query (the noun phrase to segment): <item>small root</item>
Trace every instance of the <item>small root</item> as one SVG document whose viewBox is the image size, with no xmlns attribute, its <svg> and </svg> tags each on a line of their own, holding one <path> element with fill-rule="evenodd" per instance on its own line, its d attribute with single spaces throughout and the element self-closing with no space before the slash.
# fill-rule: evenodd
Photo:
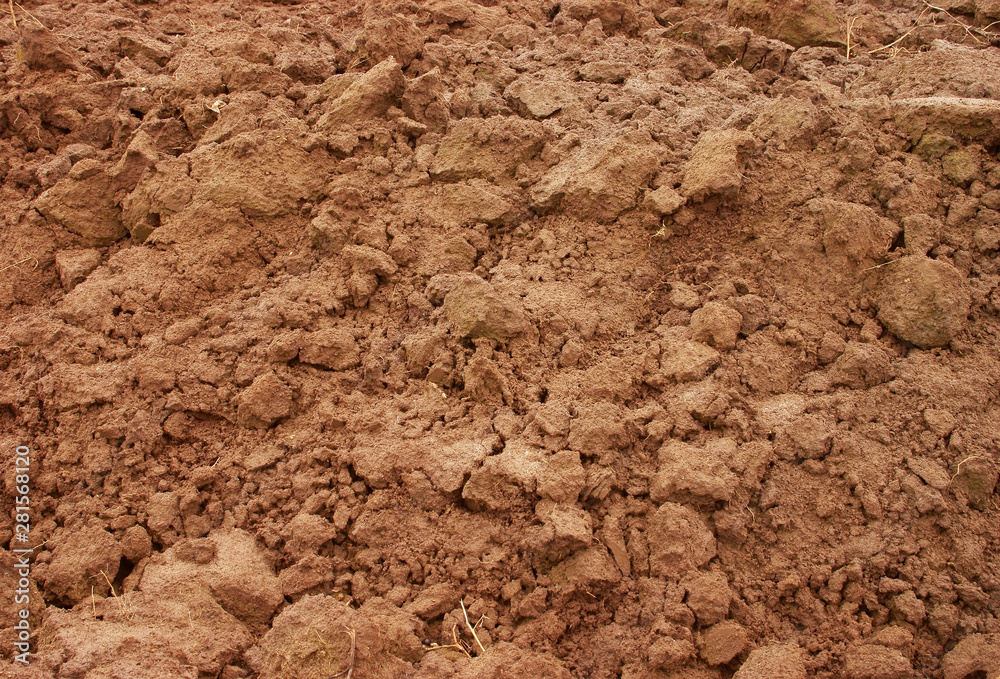
<svg viewBox="0 0 1000 679">
<path fill-rule="evenodd" d="M 849 61 L 851 56 L 851 49 L 852 47 L 851 40 L 857 20 L 857 17 L 851 17 L 848 22 L 847 28 L 846 45 L 846 60 Z"/>
<path fill-rule="evenodd" d="M 464 605 L 464 600 L 461 600 L 460 603 L 465 620 L 466 625 L 473 637 L 479 649 L 479 654 L 485 654 L 485 649 L 478 636 L 475 628 L 470 623 L 466 609 Z"/>
<path fill-rule="evenodd" d="M 956 468 L 956 472 L 951 478 L 948 485 L 950 486 L 954 481 L 961 473 L 961 466 L 965 463 L 977 459 L 981 459 L 982 456 L 978 455 L 973 455 L 967 457 L 959 462 Z"/>
<path fill-rule="evenodd" d="M 130 622 L 135 616 L 135 612 L 131 610 L 131 606 L 128 601 L 127 595 L 124 591 L 120 597 L 116 592 L 111 582 L 106 573 L 102 569 L 101 573 L 108 585 L 113 598 L 115 600 L 120 616 Z"/>
<path fill-rule="evenodd" d="M 334 679 L 346 674 L 346 679 L 352 679 L 352 677 L 355 666 L 357 646 L 357 634 L 355 629 L 345 628 L 346 632 L 351 640 L 351 645 L 348 658 L 348 664 L 345 669 L 331 676 L 330 679 Z"/>
<path fill-rule="evenodd" d="M 433 644 L 430 646 L 425 646 L 423 650 L 428 651 L 450 649 L 455 649 L 460 651 L 470 659 L 473 657 L 468 650 L 458 637 L 457 625 L 452 628 L 453 644 L 441 645 Z"/>
<path fill-rule="evenodd" d="M 39 265 L 38 259 L 29 254 L 29 255 L 13 263 L 0 268 L 0 273 L 8 270 L 12 268 L 17 268 L 21 265 L 29 261 L 34 261 L 34 264 L 32 268 L 33 271 L 37 269 Z"/>
</svg>

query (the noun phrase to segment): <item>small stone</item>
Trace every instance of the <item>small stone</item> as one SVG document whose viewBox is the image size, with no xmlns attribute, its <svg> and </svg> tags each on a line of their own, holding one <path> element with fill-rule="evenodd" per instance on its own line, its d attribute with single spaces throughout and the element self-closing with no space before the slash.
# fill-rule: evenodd
<svg viewBox="0 0 1000 679">
<path fill-rule="evenodd" d="M 173 546 L 173 551 L 179 560 L 197 564 L 206 564 L 211 562 L 217 555 L 217 547 L 213 541 L 207 538 L 197 538 L 195 539 L 184 539 L 180 541 Z"/>
<path fill-rule="evenodd" d="M 922 457 L 906 457 L 907 466 L 925 482 L 929 486 L 937 490 L 944 490 L 951 484 L 951 478 L 947 471 L 942 464 L 937 461 L 930 458 Z"/>
<path fill-rule="evenodd" d="M 299 357 L 302 362 L 320 366 L 332 370 L 340 371 L 354 368 L 360 365 L 360 350 L 353 334 L 348 330 L 339 328 L 322 330 L 305 334 L 301 340 L 301 347 L 299 351 Z"/>
<path fill-rule="evenodd" d="M 333 581 L 333 563 L 331 559 L 326 558 L 315 555 L 307 555 L 298 562 L 280 572 L 279 581 L 283 595 L 296 600 L 306 592 L 313 591 Z"/>
<path fill-rule="evenodd" d="M 729 663 L 746 648 L 748 641 L 747 631 L 737 622 L 733 620 L 725 620 L 711 627 L 704 633 L 700 655 L 702 659 L 710 665 L 716 666 Z"/>
<path fill-rule="evenodd" d="M 269 621 L 277 607 L 284 602 L 280 582 L 253 536 L 241 530 L 218 530 L 212 532 L 206 540 L 185 541 L 168 550 L 153 557 L 143 572 L 139 587 L 144 592 L 161 596 L 170 596 L 176 589 L 198 585 L 206 587 L 221 606 L 235 617 L 249 624 L 260 624 Z M 208 555 L 210 546 L 214 546 L 214 555 L 206 563 L 202 556 L 196 556 L 200 551 Z M 183 553 L 197 558 L 191 560 L 182 558 Z M 190 542 L 201 543 L 194 550 Z"/>
<path fill-rule="evenodd" d="M 734 679 L 806 679 L 807 675 L 805 663 L 806 654 L 797 644 L 778 643 L 758 648 L 751 652 L 745 661 L 733 676 Z"/>
<path fill-rule="evenodd" d="M 739 312 L 742 318 L 740 333 L 745 336 L 751 335 L 767 323 L 769 318 L 769 308 L 766 302 L 757 295 L 749 294 L 727 299 L 725 303 Z"/>
<path fill-rule="evenodd" d="M 77 70 L 84 71 L 85 69 L 74 50 L 67 50 L 62 47 L 65 41 L 50 30 L 38 23 L 25 21 L 17 28 L 20 35 L 20 44 L 21 56 L 28 67 L 34 70 L 49 70 L 58 71 Z"/>
<path fill-rule="evenodd" d="M 893 99 L 893 114 L 897 129 L 906 133 L 915 144 L 927 134 L 944 134 L 951 137 L 960 137 L 974 142 L 978 142 L 987 147 L 996 145 L 1000 139 L 1000 101 L 984 98 L 941 96 Z"/>
<path fill-rule="evenodd" d="M 604 61 L 596 61 L 584 64 L 579 69 L 580 78 L 585 81 L 604 83 L 612 83 L 616 84 L 624 82 L 629 75 L 630 71 L 628 64 L 620 62 Z"/>
<path fill-rule="evenodd" d="M 537 119 L 543 119 L 576 102 L 578 98 L 571 86 L 564 82 L 558 81 L 545 81 L 526 78 L 519 78 L 507 86 L 503 94 L 505 101 L 513 108 L 519 112 Z"/>
<path fill-rule="evenodd" d="M 883 329 L 879 323 L 872 319 L 866 319 L 859 335 L 859 339 L 861 342 L 870 343 L 877 341 L 883 332 Z"/>
<path fill-rule="evenodd" d="M 980 200 L 983 206 L 992 210 L 1000 210 L 1000 190 L 991 190 L 980 196 Z"/>
<path fill-rule="evenodd" d="M 845 679 L 911 679 L 913 675 L 913 669 L 909 660 L 898 650 L 879 645 L 862 645 L 852 647 L 845 653 L 843 667 Z"/>
<path fill-rule="evenodd" d="M 810 201 L 807 205 L 810 211 L 815 214 L 823 227 L 823 244 L 826 255 L 835 262 L 848 264 L 854 267 L 867 267 L 882 259 L 886 255 L 895 235 L 898 231 L 898 225 L 891 221 L 878 215 L 870 206 L 824 198 L 818 198 Z"/>
<path fill-rule="evenodd" d="M 35 173 L 37 179 L 43 189 L 48 189 L 68 174 L 71 168 L 71 163 L 68 157 L 64 154 L 60 154 L 38 167 Z"/>
<path fill-rule="evenodd" d="M 275 363 L 285 363 L 295 358 L 298 354 L 299 348 L 301 341 L 301 331 L 292 331 L 279 334 L 274 337 L 270 343 L 267 350 L 268 359 Z"/>
<path fill-rule="evenodd" d="M 647 192 L 642 204 L 659 216 L 666 216 L 673 215 L 687 202 L 685 197 L 673 189 L 667 186 L 663 186 L 658 189 Z"/>
<path fill-rule="evenodd" d="M 912 645 L 914 640 L 914 636 L 912 632 L 904 627 L 899 625 L 889 625 L 884 627 L 867 639 L 869 643 L 885 646 L 898 649 L 904 649 Z"/>
<path fill-rule="evenodd" d="M 709 302 L 701 308 L 696 310 L 692 313 L 690 324 L 693 339 L 697 341 L 706 342 L 717 349 L 724 351 L 735 348 L 737 339 L 743 320 L 739 312 L 726 305 L 719 302 Z"/>
<path fill-rule="evenodd" d="M 879 285 L 877 295 L 878 319 L 896 336 L 921 348 L 946 346 L 964 327 L 971 303 L 971 298 L 966 281 L 960 272 L 948 263 L 921 256 L 907 256 L 891 264 Z"/>
<path fill-rule="evenodd" d="M 993 495 L 1000 477 L 1000 472 L 997 467 L 991 460 L 981 456 L 970 456 L 963 459 L 960 469 L 956 463 L 956 474 L 951 486 L 952 491 L 957 497 L 962 497 L 972 506 L 981 511 L 986 511 L 994 504 Z"/>
<path fill-rule="evenodd" d="M 566 402 L 551 401 L 543 404 L 539 404 L 532 414 L 533 421 L 537 424 L 544 434 L 548 436 L 568 436 L 570 429 L 571 414 Z"/>
<path fill-rule="evenodd" d="M 431 177 L 436 180 L 453 182 L 474 177 L 479 177 L 495 181 L 513 176 L 517 167 L 537 156 L 544 146 L 545 131 L 542 123 L 513 116 L 496 116 L 487 119 L 463 118 L 455 122 L 441 142 L 429 170 Z"/>
<path fill-rule="evenodd" d="M 830 372 L 830 382 L 835 386 L 846 386 L 856 389 L 865 389 L 887 381 L 893 377 L 895 372 L 885 351 L 875 344 L 866 344 L 852 341 L 847 343 L 844 352 L 834 363 Z"/>
<path fill-rule="evenodd" d="M 845 350 L 847 344 L 843 337 L 833 332 L 828 331 L 824 333 L 817 353 L 817 357 L 822 364 L 827 364 L 832 362 L 838 358 Z"/>
<path fill-rule="evenodd" d="M 582 464 L 579 451 L 563 450 L 552 455 L 539 472 L 537 482 L 537 492 L 541 496 L 560 503 L 572 503 L 576 502 L 586 483 L 586 472 Z"/>
<path fill-rule="evenodd" d="M 282 532 L 285 541 L 284 552 L 297 560 L 311 554 L 315 554 L 322 546 L 336 537 L 337 533 L 336 527 L 323 517 L 318 515 L 301 513 L 297 515 L 287 524 Z"/>
<path fill-rule="evenodd" d="M 426 28 L 420 27 L 408 16 L 399 13 L 372 20 L 366 18 L 364 28 L 357 36 L 355 40 L 358 50 L 358 56 L 373 64 L 390 58 L 402 68 L 407 68 L 420 53 L 427 38 Z"/>
<path fill-rule="evenodd" d="M 665 671 L 678 669 L 695 655 L 695 648 L 692 642 L 685 639 L 676 639 L 669 637 L 660 637 L 651 645 L 647 651 L 650 663 L 654 668 Z"/>
<path fill-rule="evenodd" d="M 551 562 L 560 560 L 571 554 L 587 547 L 592 543 L 593 537 L 589 514 L 578 506 L 558 504 L 548 500 L 540 500 L 535 507 L 535 516 L 542 521 L 542 525 L 528 529 L 525 539 L 526 545 L 540 559 Z"/>
<path fill-rule="evenodd" d="M 273 373 L 269 372 L 258 377 L 239 395 L 239 404 L 237 410 L 237 420 L 244 426 L 252 428 L 267 428 L 291 414 L 293 406 L 293 391 L 284 382 Z"/>
<path fill-rule="evenodd" d="M 692 311 L 698 308 L 701 304 L 699 294 L 695 288 L 685 283 L 677 282 L 670 284 L 671 288 L 668 297 L 668 299 L 673 307 L 677 308 Z"/>
<path fill-rule="evenodd" d="M 510 199 L 510 192 L 506 193 L 498 187 L 483 180 L 473 179 L 467 183 L 457 184 L 446 184 L 441 187 L 429 187 L 423 190 L 421 199 L 424 203 L 423 212 L 431 223 L 450 224 L 458 226 L 470 226 L 480 222 L 493 226 L 509 226 L 516 221 L 520 212 L 516 205 Z"/>
<path fill-rule="evenodd" d="M 154 139 L 142 129 L 135 133 L 126 150 L 120 159 L 110 171 L 113 185 L 116 191 L 130 192 L 134 190 L 146 169 L 154 166 L 160 157 Z"/>
<path fill-rule="evenodd" d="M 972 676 L 981 676 L 992 677 L 1000 673 L 1000 634 L 970 634 L 960 641 L 955 647 L 945 655 L 941 667 L 944 679 L 966 679 Z"/>
<path fill-rule="evenodd" d="M 650 552 L 650 573 L 658 577 L 679 578 L 689 571 L 704 565 L 716 555 L 716 541 L 711 531 L 698 514 L 689 508 L 675 503 L 667 502 L 660 506 L 650 521 L 648 536 Z"/>
<path fill-rule="evenodd" d="M 134 564 L 138 564 L 141 560 L 150 556 L 152 544 L 151 539 L 147 531 L 141 526 L 136 525 L 126 529 L 120 541 L 122 556 Z"/>
<path fill-rule="evenodd" d="M 176 345 L 182 344 L 189 339 L 196 336 L 200 332 L 201 326 L 200 320 L 196 318 L 190 318 L 175 322 L 164 331 L 164 341 L 169 344 Z"/>
<path fill-rule="evenodd" d="M 605 33 L 609 34 L 616 31 L 627 33 L 638 29 L 638 20 L 632 7 L 627 3 L 604 0 L 565 0 L 561 4 L 560 13 L 565 13 L 569 18 L 589 26 L 595 20 Z"/>
<path fill-rule="evenodd" d="M 84 250 L 61 250 L 56 253 L 55 260 L 56 267 L 63 288 L 68 291 L 84 280 L 101 262 L 101 252 L 96 249 L 86 249 Z"/>
<path fill-rule="evenodd" d="M 899 594 L 892 598 L 890 606 L 893 612 L 905 621 L 917 626 L 921 625 L 926 618 L 927 613 L 925 603 L 918 598 L 913 591 L 908 591 Z"/>
<path fill-rule="evenodd" d="M 966 186 L 981 175 L 981 162 L 977 154 L 970 150 L 962 148 L 945 154 L 942 160 L 942 167 L 944 175 L 953 183 L 960 186 Z"/>
<path fill-rule="evenodd" d="M 756 32 L 789 44 L 797 48 L 805 46 L 842 46 L 845 34 L 839 22 L 833 1 L 827 0 L 801 0 L 792 4 L 781 0 L 730 0 L 727 8 L 732 25 L 750 27 Z"/>
<path fill-rule="evenodd" d="M 585 144 L 549 170 L 530 190 L 530 206 L 541 214 L 560 210 L 571 217 L 596 220 L 603 223 L 611 223 L 620 214 L 636 205 L 640 188 L 647 185 L 659 167 L 653 140 L 646 131 L 634 131 L 610 140 L 597 140 Z"/>
<path fill-rule="evenodd" d="M 974 234 L 974 242 L 977 250 L 984 253 L 994 251 L 1000 249 L 1000 225 L 984 227 L 976 230 Z"/>
<path fill-rule="evenodd" d="M 655 503 L 668 500 L 677 502 L 694 501 L 713 503 L 717 501 L 727 502 L 732 499 L 739 481 L 729 468 L 710 451 L 681 441 L 669 440 L 659 451 L 659 469 L 650 481 L 650 497 Z"/>
<path fill-rule="evenodd" d="M 710 369 L 719 364 L 721 357 L 717 351 L 699 342 L 689 341 L 684 341 L 676 345 L 669 347 L 660 358 L 661 371 L 666 378 L 681 382 L 687 382 L 702 379 Z"/>
<path fill-rule="evenodd" d="M 728 614 L 733 595 L 726 577 L 720 573 L 707 573 L 697 572 L 688 575 L 681 580 L 681 584 L 687 592 L 685 603 L 695 614 L 699 623 L 703 626 L 709 626 L 724 620 Z"/>
<path fill-rule="evenodd" d="M 432 620 L 454 609 L 460 598 L 460 592 L 450 583 L 441 583 L 424 588 L 415 599 L 404 607 L 405 611 L 425 620 Z"/>
<path fill-rule="evenodd" d="M 554 585 L 571 585 L 578 588 L 583 589 L 616 584 L 621 580 L 621 574 L 603 545 L 597 544 L 587 549 L 582 550 L 564 560 L 550 570 L 549 576 Z"/>
<path fill-rule="evenodd" d="M 83 143 L 75 143 L 67 146 L 63 152 L 73 165 L 84 159 L 93 158 L 97 155 L 97 151 L 92 145 Z"/>
<path fill-rule="evenodd" d="M 940 438 L 946 437 L 954 430 L 957 425 L 957 421 L 954 415 L 947 411 L 942 409 L 929 408 L 922 411 L 923 418 L 929 429 Z"/>
<path fill-rule="evenodd" d="M 781 455 L 784 450 L 789 453 L 783 457 L 795 457 L 801 459 L 815 459 L 822 458 L 829 452 L 835 431 L 833 423 L 817 415 L 805 414 L 789 422 L 779 433 L 776 439 L 775 448 Z"/>
</svg>

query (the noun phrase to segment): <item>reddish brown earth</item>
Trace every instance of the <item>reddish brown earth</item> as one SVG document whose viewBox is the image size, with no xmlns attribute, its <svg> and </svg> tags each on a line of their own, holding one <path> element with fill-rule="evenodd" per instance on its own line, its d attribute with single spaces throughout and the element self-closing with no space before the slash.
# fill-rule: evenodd
<svg viewBox="0 0 1000 679">
<path fill-rule="evenodd" d="M 347 2 L 66 2 L 19 4 L 0 30 L 0 447 L 4 464 L 0 564 L 0 654 L 9 677 L 454 677 L 994 679 L 1000 675 L 1000 260 L 1000 5 L 994 0 L 949 0 L 933 7 L 917 0 L 607 0 Z M 14 660 L 16 446 L 31 448 L 31 664 Z"/>
</svg>

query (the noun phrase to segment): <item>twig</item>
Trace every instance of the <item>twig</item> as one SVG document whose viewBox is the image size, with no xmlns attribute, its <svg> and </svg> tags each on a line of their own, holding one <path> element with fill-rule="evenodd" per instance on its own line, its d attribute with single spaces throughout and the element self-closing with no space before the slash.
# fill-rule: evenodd
<svg viewBox="0 0 1000 679">
<path fill-rule="evenodd" d="M 460 600 L 460 604 L 462 609 L 465 620 L 466 625 L 471 633 L 477 644 L 480 650 L 480 654 L 485 654 L 485 649 L 482 644 L 478 636 L 474 627 L 470 623 L 465 606 L 464 605 L 464 600 Z"/>
<path fill-rule="evenodd" d="M 926 7 L 945 14 L 952 21 L 951 25 L 960 27 L 976 42 L 982 44 L 982 41 L 975 35 L 978 34 L 987 38 L 993 39 L 998 36 L 990 33 L 988 29 L 1000 22 L 994 22 L 981 29 L 969 26 L 957 20 L 950 12 L 943 8 L 932 5 L 926 0 L 923 0 Z"/>
<path fill-rule="evenodd" d="M 909 30 L 896 40 L 889 44 L 882 47 L 871 50 L 867 53 L 873 54 L 883 50 L 890 49 L 910 35 L 915 29 L 920 28 L 919 21 L 927 11 L 926 7 L 916 18 L 914 27 Z"/>
<path fill-rule="evenodd" d="M 40 21 L 26 9 L 18 3 L 14 3 L 19 9 L 30 17 L 36 23 L 43 28 L 46 28 L 44 24 Z"/>
<path fill-rule="evenodd" d="M 17 28 L 17 23 L 16 16 L 14 10 L 14 4 L 13 0 L 9 0 L 9 6 L 13 24 L 15 31 Z"/>
<path fill-rule="evenodd" d="M 867 53 L 874 54 L 884 50 L 893 48 L 896 44 L 903 40 L 911 34 L 915 28 L 909 30 L 899 38 L 891 43 L 882 47 L 871 50 Z"/>
<path fill-rule="evenodd" d="M 872 54 L 886 50 L 893 50 L 893 56 L 897 52 L 895 45 L 906 38 L 916 29 L 939 25 L 935 23 L 920 25 L 919 21 L 928 10 L 938 12 L 946 16 L 950 21 L 950 25 L 962 28 L 968 36 L 978 43 L 983 44 L 981 37 L 991 41 L 1000 38 L 1000 36 L 989 29 L 1000 22 L 994 22 L 983 28 L 970 26 L 958 20 L 947 9 L 930 4 L 927 0 L 923 0 L 925 7 L 918 16 L 913 27 L 899 38 L 891 43 L 882 47 L 871 50 L 867 53 Z"/>
</svg>

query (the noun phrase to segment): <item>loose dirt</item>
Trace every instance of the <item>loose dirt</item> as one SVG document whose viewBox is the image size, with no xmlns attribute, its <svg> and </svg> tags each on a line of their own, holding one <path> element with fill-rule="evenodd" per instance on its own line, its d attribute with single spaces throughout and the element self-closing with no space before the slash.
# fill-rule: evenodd
<svg viewBox="0 0 1000 679">
<path fill-rule="evenodd" d="M 517 678 L 521 677 L 967 679 L 1000 677 L 1000 157 L 1000 6 L 994 1 L 668 0 L 156 2 L 16 2 L 0 27 L 0 418 L 4 523 L 0 528 L 0 654 L 9 677 Z M 16 446 L 30 447 L 30 540 L 16 539 Z M 32 547 L 28 604 L 16 604 L 16 551 Z M 30 665 L 15 659 L 20 609 L 30 619 Z"/>
</svg>

